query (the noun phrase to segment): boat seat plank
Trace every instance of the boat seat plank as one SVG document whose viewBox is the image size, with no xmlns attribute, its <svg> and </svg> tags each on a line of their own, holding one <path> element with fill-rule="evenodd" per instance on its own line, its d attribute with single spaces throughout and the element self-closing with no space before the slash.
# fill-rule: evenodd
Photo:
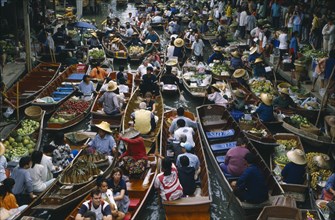
<svg viewBox="0 0 335 220">
<path fill-rule="evenodd" d="M 216 156 L 216 160 L 220 165 L 220 163 L 224 163 L 225 159 L 225 156 Z"/>
<path fill-rule="evenodd" d="M 73 73 L 66 79 L 74 80 L 78 80 L 78 81 L 82 80 L 84 73 Z"/>
<path fill-rule="evenodd" d="M 203 122 L 204 126 L 208 126 L 219 125 L 224 125 L 228 122 L 226 120 L 218 119 L 220 120 L 211 121 L 207 121 Z"/>
<path fill-rule="evenodd" d="M 130 214 L 129 212 L 125 215 L 124 220 L 130 220 L 132 216 L 131 213 Z"/>
<path fill-rule="evenodd" d="M 129 209 L 132 210 L 136 209 L 139 205 L 141 200 L 140 198 L 130 198 L 130 200 Z"/>
<path fill-rule="evenodd" d="M 163 204 L 166 205 L 178 205 L 182 206 L 183 205 L 188 206 L 193 205 L 202 204 L 210 199 L 207 197 L 197 196 L 195 197 L 187 197 L 172 201 L 163 201 Z"/>
<path fill-rule="evenodd" d="M 228 130 L 219 131 L 215 132 L 206 132 L 206 135 L 209 140 L 223 138 L 227 138 L 233 136 L 234 136 L 235 132 L 236 131 L 232 129 L 228 129 Z"/>
<path fill-rule="evenodd" d="M 210 145 L 211 148 L 214 154 L 223 153 L 227 152 L 230 149 L 236 146 L 237 142 L 235 141 L 231 142 L 223 143 L 214 144 Z"/>
<path fill-rule="evenodd" d="M 142 179 L 132 179 L 131 181 L 127 182 L 127 190 L 130 191 L 142 191 L 142 192 L 148 189 L 146 188 L 148 187 L 145 187 L 142 185 L 143 181 Z"/>
</svg>

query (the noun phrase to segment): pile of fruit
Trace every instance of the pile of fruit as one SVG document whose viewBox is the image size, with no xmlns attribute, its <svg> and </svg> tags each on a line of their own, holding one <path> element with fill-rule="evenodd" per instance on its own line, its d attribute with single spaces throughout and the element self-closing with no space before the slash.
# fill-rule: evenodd
<svg viewBox="0 0 335 220">
<path fill-rule="evenodd" d="M 299 115 L 294 115 L 290 117 L 290 121 L 289 123 L 295 127 L 297 128 L 301 128 L 301 126 L 306 127 L 310 127 L 310 124 L 307 118 L 304 117 Z"/>
<path fill-rule="evenodd" d="M 144 47 L 138 46 L 130 46 L 128 50 L 130 56 L 131 55 L 136 55 L 144 53 Z"/>
<path fill-rule="evenodd" d="M 20 127 L 17 131 L 17 134 L 21 136 L 29 135 L 33 133 L 40 127 L 40 123 L 36 121 L 28 119 L 24 119 L 26 120 L 23 120 L 21 124 L 21 129 Z"/>
<path fill-rule="evenodd" d="M 317 186 L 318 183 L 320 177 L 321 179 L 321 181 L 327 181 L 328 178 L 332 175 L 332 171 L 327 169 L 322 169 L 317 166 L 313 159 L 316 156 L 328 156 L 324 154 L 316 152 L 306 153 L 307 164 L 308 170 L 311 176 L 311 186 L 314 190 L 318 187 Z"/>
<path fill-rule="evenodd" d="M 92 154 L 85 154 L 80 157 L 81 160 L 82 158 L 82 160 L 94 163 L 100 162 L 107 159 L 106 155 L 104 155 L 97 151 L 96 151 Z"/>
<path fill-rule="evenodd" d="M 102 49 L 94 48 L 90 50 L 89 51 L 89 55 L 90 59 L 103 59 L 105 58 L 105 54 L 103 50 Z"/>
<path fill-rule="evenodd" d="M 211 68 L 212 73 L 216 75 L 229 76 L 229 67 L 227 65 L 218 63 L 215 63 Z"/>
<path fill-rule="evenodd" d="M 86 111 L 90 106 L 90 101 L 80 100 L 69 99 L 58 109 L 54 116 L 49 119 L 49 122 L 52 123 L 65 123 L 78 115 Z"/>
<path fill-rule="evenodd" d="M 267 134 L 266 130 L 262 129 L 253 128 L 250 130 L 248 130 L 248 133 L 259 136 L 263 136 L 263 137 L 267 136 Z"/>
<path fill-rule="evenodd" d="M 277 143 L 281 145 L 285 146 L 285 150 L 289 151 L 290 150 L 293 148 L 296 148 L 298 143 L 297 140 L 291 139 L 292 140 L 288 140 L 280 139 L 281 140 L 277 140 Z"/>
<path fill-rule="evenodd" d="M 290 162 L 286 154 L 287 153 L 286 146 L 284 145 L 280 145 L 276 147 L 275 148 L 274 158 L 275 163 L 283 167 L 288 163 Z"/>
<path fill-rule="evenodd" d="M 313 50 L 311 46 L 307 44 L 300 49 L 300 50 L 303 55 L 305 55 L 302 57 L 306 57 L 305 59 L 310 57 L 317 58 L 321 58 L 329 56 L 326 54 L 328 53 L 321 50 Z"/>
<path fill-rule="evenodd" d="M 36 146 L 35 140 L 28 136 L 23 136 L 19 135 L 17 131 L 12 131 L 9 137 L 3 142 L 6 148 L 6 150 L 4 156 L 10 160 L 20 161 L 19 160 L 20 158 L 27 155 L 32 153 L 34 150 Z"/>
<path fill-rule="evenodd" d="M 99 175 L 101 171 L 94 162 L 86 161 L 81 159 L 77 159 L 79 160 L 72 166 L 72 168 L 65 172 L 60 179 L 61 184 L 81 184 L 86 182 L 90 180 L 93 176 L 98 175 Z"/>
<path fill-rule="evenodd" d="M 271 82 L 267 80 L 254 80 L 249 84 L 251 89 L 253 93 L 258 94 L 263 93 L 267 93 L 274 94 L 275 91 Z"/>
</svg>

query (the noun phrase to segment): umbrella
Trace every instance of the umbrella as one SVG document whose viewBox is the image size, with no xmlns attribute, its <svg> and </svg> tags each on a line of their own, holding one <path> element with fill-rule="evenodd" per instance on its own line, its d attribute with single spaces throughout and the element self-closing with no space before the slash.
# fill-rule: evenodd
<svg viewBox="0 0 335 220">
<path fill-rule="evenodd" d="M 75 24 L 74 22 L 74 27 L 86 29 L 97 29 L 95 26 L 89 23 L 85 22 L 76 22 Z"/>
</svg>

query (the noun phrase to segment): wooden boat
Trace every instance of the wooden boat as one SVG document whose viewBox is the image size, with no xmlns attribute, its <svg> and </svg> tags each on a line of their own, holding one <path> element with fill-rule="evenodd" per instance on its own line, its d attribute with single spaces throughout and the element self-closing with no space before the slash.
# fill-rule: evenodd
<svg viewBox="0 0 335 220">
<path fill-rule="evenodd" d="M 206 150 L 213 165 L 217 176 L 225 192 L 226 197 L 229 202 L 228 208 L 232 205 L 238 209 L 238 213 L 242 213 L 248 219 L 255 219 L 261 211 L 264 206 L 269 205 L 269 200 L 261 204 L 251 204 L 240 201 L 234 194 L 234 192 L 230 184 L 231 181 L 237 179 L 230 176 L 226 176 L 222 171 L 219 165 L 220 163 L 224 162 L 224 157 L 229 149 L 236 145 L 236 138 L 246 138 L 245 133 L 241 131 L 238 125 L 228 111 L 223 106 L 215 105 L 204 105 L 197 108 L 197 117 L 200 122 L 199 126 Z M 280 195 L 284 193 L 281 187 L 264 161 L 257 150 L 252 143 L 248 142 L 246 147 L 257 156 L 257 165 L 262 169 L 270 195 L 275 196 Z"/>
<path fill-rule="evenodd" d="M 183 65 L 182 70 L 183 71 L 182 78 L 183 84 L 186 90 L 194 97 L 198 97 L 203 98 L 206 96 L 207 90 L 211 84 L 212 80 L 212 76 L 210 74 L 204 73 L 200 73 L 197 71 L 197 67 L 193 64 L 187 62 Z"/>
<path fill-rule="evenodd" d="M 238 123 L 241 130 L 243 130 L 248 139 L 252 141 L 257 146 L 259 146 L 267 148 L 272 148 L 278 145 L 275 139 L 267 127 L 262 123 L 258 117 L 253 117 L 251 121 L 240 120 Z"/>
<path fill-rule="evenodd" d="M 28 135 L 31 141 L 32 139 L 34 143 L 30 143 L 30 144 L 34 144 L 36 145 L 31 147 L 33 148 L 31 148 L 26 145 L 25 144 L 24 148 L 27 149 L 27 153 L 31 156 L 32 150 L 40 150 L 40 147 L 42 139 L 43 127 L 43 123 L 45 115 L 45 111 L 42 111 L 42 113 L 40 117 L 35 119 L 30 119 L 31 120 L 37 121 L 39 123 L 39 127 L 34 131 L 30 134 Z M 11 137 L 15 139 L 15 142 L 19 142 L 17 139 L 19 137 L 12 137 L 12 134 L 15 130 L 15 134 L 22 126 L 22 124 L 25 119 L 29 119 L 28 117 L 26 117 L 17 124 L 8 135 L 7 137 L 1 137 L 5 140 L 3 142 L 8 150 L 12 150 L 18 147 L 19 144 L 17 143 L 17 146 L 14 146 L 10 139 Z M 13 155 L 12 154 L 10 159 L 9 157 L 9 153 L 5 151 L 5 157 L 12 160 L 7 161 L 14 167 L 18 164 L 20 157 L 17 157 Z M 22 140 L 22 136 L 26 136 L 21 134 L 21 138 Z M 18 135 L 14 135 L 16 136 L 20 136 L 19 133 Z"/>
<path fill-rule="evenodd" d="M 18 81 L 10 88 L 5 92 L 8 98 L 15 106 L 17 101 L 17 84 L 19 87 L 19 108 L 25 107 L 30 104 L 37 95 L 42 91 L 44 87 L 51 83 L 54 78 L 58 75 L 60 67 L 60 63 L 41 63 L 24 76 L 23 78 Z"/>
<path fill-rule="evenodd" d="M 164 108 L 163 99 L 161 95 L 160 96 L 156 96 L 155 100 L 156 110 L 155 116 L 159 117 L 157 123 L 156 121 L 156 126 L 155 130 L 148 135 L 141 135 L 144 139 L 145 145 L 147 149 L 147 152 L 151 150 L 153 145 L 156 141 L 160 132 L 162 126 L 163 120 Z M 138 87 L 133 93 L 131 97 L 125 110 L 125 113 L 122 122 L 122 129 L 125 130 L 130 127 L 129 122 L 132 121 L 131 117 L 131 113 L 135 111 L 138 107 L 140 103 L 143 99 L 144 98 L 140 97 L 140 91 Z"/>
<path fill-rule="evenodd" d="M 41 93 L 32 101 L 32 105 L 40 106 L 42 109 L 46 110 L 46 114 L 50 114 L 53 112 L 63 103 L 69 98 L 71 97 L 75 90 L 74 87 L 76 85 L 81 81 L 86 72 L 87 67 L 84 65 L 78 64 L 80 65 L 73 65 L 69 67 L 53 81 L 45 87 Z M 45 97 L 52 97 L 54 101 L 49 103 L 40 100 Z"/>
<path fill-rule="evenodd" d="M 322 131 L 316 127 L 314 125 L 310 124 L 310 128 L 306 129 L 302 129 L 295 127 L 288 123 L 289 121 L 289 117 L 283 117 L 285 118 L 278 117 L 281 122 L 282 120 L 282 127 L 284 128 L 288 131 L 293 133 L 299 136 L 302 140 L 302 141 L 307 143 L 311 146 L 319 148 L 324 148 L 330 149 L 335 146 L 335 142 L 331 139 L 331 137 L 326 134 Z"/>
<path fill-rule="evenodd" d="M 196 189 L 194 196 L 182 198 L 178 200 L 172 201 L 163 201 L 163 205 L 165 212 L 166 219 L 172 220 L 185 219 L 210 219 L 210 205 L 212 201 L 210 194 L 210 187 L 207 164 L 206 159 L 202 145 L 200 134 L 197 129 L 194 136 L 195 148 L 195 153 L 198 157 L 200 161 L 201 172 L 199 174 L 201 185 L 200 187 Z M 168 149 L 170 145 L 169 140 L 169 128 L 173 119 L 177 116 L 175 111 L 169 111 L 164 113 L 164 120 L 163 127 L 161 133 L 160 140 L 160 147 L 161 155 L 165 157 L 169 157 Z M 183 115 L 195 121 L 195 117 L 193 113 L 186 111 Z M 174 159 L 174 156 L 171 158 Z"/>
<path fill-rule="evenodd" d="M 102 96 L 104 92 L 100 90 L 100 92 L 95 99 L 91 109 L 91 116 L 92 114 L 91 122 L 91 126 L 93 126 L 102 122 L 103 121 L 105 121 L 111 124 L 111 127 L 119 129 L 120 128 L 121 128 L 122 115 L 120 114 L 112 116 L 108 115 L 105 114 L 102 109 L 102 104 L 100 104 L 98 100 Z M 126 98 L 130 98 L 133 91 L 134 80 L 134 76 L 132 73 L 128 73 L 128 75 L 127 80 L 128 78 L 127 84 L 129 88 L 130 93 L 124 93 L 124 94 Z M 109 76 L 112 80 L 116 81 L 116 72 L 112 72 Z M 105 81 L 104 86 L 106 83 Z"/>
<path fill-rule="evenodd" d="M 289 184 L 281 182 L 280 183 L 281 186 L 285 192 L 285 195 L 291 196 L 293 198 L 297 201 L 301 202 L 305 202 L 308 190 L 308 186 L 307 171 L 306 174 L 306 178 L 304 184 Z M 289 133 L 278 133 L 273 136 L 276 140 L 277 141 L 290 141 L 295 142 L 294 147 L 295 149 L 299 149 L 303 151 L 304 153 L 304 148 L 299 137 L 299 136 Z M 285 164 L 280 163 L 280 161 L 276 161 L 274 155 L 271 155 L 270 160 L 270 168 L 273 172 L 277 164 L 282 170 L 284 168 Z M 287 149 L 286 152 L 288 151 Z"/>
<path fill-rule="evenodd" d="M 127 5 L 128 1 L 129 0 L 117 0 L 116 2 L 117 6 L 122 6 Z"/>
<path fill-rule="evenodd" d="M 268 207 L 264 207 L 257 219 L 258 220 L 279 219 L 296 219 L 294 220 L 303 219 L 302 214 L 299 209 L 295 207 L 281 206 L 266 206 Z"/>
<path fill-rule="evenodd" d="M 109 39 L 105 39 L 108 37 L 103 37 L 102 40 L 102 44 L 106 53 L 106 56 L 109 57 L 116 59 L 124 60 L 127 59 L 127 49 L 123 43 L 124 42 L 120 42 L 118 43 L 119 51 L 116 51 L 112 49 L 110 44 L 109 43 Z"/>
</svg>

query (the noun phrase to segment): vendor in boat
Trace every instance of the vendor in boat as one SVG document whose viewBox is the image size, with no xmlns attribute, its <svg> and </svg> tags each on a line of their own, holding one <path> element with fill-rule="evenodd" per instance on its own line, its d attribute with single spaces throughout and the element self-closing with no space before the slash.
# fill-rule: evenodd
<svg viewBox="0 0 335 220">
<path fill-rule="evenodd" d="M 185 54 L 184 47 L 183 48 L 184 44 L 184 40 L 181 38 L 176 38 L 174 41 L 174 47 L 175 45 L 173 52 L 173 56 L 178 57 L 178 61 L 181 62 L 182 62 Z"/>
<path fill-rule="evenodd" d="M 115 201 L 114 199 L 113 192 L 112 190 L 108 188 L 108 180 L 106 179 L 102 179 L 104 180 L 99 181 L 97 185 L 97 186 L 101 191 L 101 196 L 104 201 L 108 202 L 108 203 L 110 206 L 113 219 L 118 220 L 123 220 L 125 216 L 125 215 L 123 212 L 119 211 Z"/>
<path fill-rule="evenodd" d="M 134 128 L 142 134 L 147 134 L 153 131 L 156 127 L 156 121 L 155 116 L 151 111 L 147 110 L 146 111 L 147 106 L 145 102 L 141 102 L 139 105 L 139 109 L 134 111 L 135 112 L 131 113 L 131 117 L 134 122 Z"/>
<path fill-rule="evenodd" d="M 183 196 L 183 189 L 178 177 L 178 173 L 177 169 L 173 163 L 171 162 L 169 158 L 164 158 L 164 157 L 157 154 L 155 155 L 159 157 L 164 160 L 162 160 L 162 172 L 157 175 L 154 184 L 155 188 L 158 190 L 163 201 L 173 201 L 179 199 Z"/>
<path fill-rule="evenodd" d="M 302 150 L 298 149 L 294 149 L 287 152 L 287 156 L 290 161 L 289 163 L 285 165 L 284 169 L 282 170 L 281 175 L 283 177 L 282 181 L 288 184 L 303 184 L 305 181 L 306 170 L 305 166 L 307 162 L 305 154 Z"/>
<path fill-rule="evenodd" d="M 135 46 L 142 46 L 143 44 L 139 37 L 139 33 L 135 32 L 132 34 L 132 38 L 125 44 L 126 47 Z"/>
<path fill-rule="evenodd" d="M 223 34 L 223 33 L 219 35 L 218 38 L 213 41 L 213 43 L 217 46 L 221 47 L 225 47 L 229 45 L 229 43 L 227 42 L 225 34 Z"/>
<path fill-rule="evenodd" d="M 234 93 L 235 97 L 234 102 L 233 100 L 232 105 L 233 109 L 240 111 L 242 111 L 242 113 L 245 109 L 245 95 L 243 91 L 239 89 L 237 89 Z"/>
<path fill-rule="evenodd" d="M 241 68 L 243 68 L 243 64 L 240 53 L 237 51 L 235 51 L 231 53 L 232 59 L 231 57 L 230 66 L 235 70 Z"/>
<path fill-rule="evenodd" d="M 126 84 L 128 80 L 127 75 L 128 74 L 124 72 L 124 68 L 125 69 L 123 65 L 120 65 L 119 68 L 119 73 L 118 71 L 116 78 L 117 76 L 117 83 L 120 84 Z"/>
<path fill-rule="evenodd" d="M 140 89 L 142 94 L 144 94 L 147 92 L 151 92 L 152 94 L 159 95 L 159 88 L 157 84 L 157 79 L 156 75 L 152 74 L 153 70 L 153 67 L 149 66 L 147 68 L 147 72 L 146 74 L 142 76 L 142 81 L 140 85 Z"/>
<path fill-rule="evenodd" d="M 247 153 L 244 158 L 246 162 L 247 168 L 243 172 L 237 181 L 233 181 L 231 184 L 234 190 L 236 196 L 242 201 L 253 204 L 259 204 L 268 200 L 268 189 L 264 175 L 261 171 L 260 167 L 256 166 L 257 157 L 251 153 Z"/>
<path fill-rule="evenodd" d="M 254 63 L 256 59 L 260 57 L 260 55 L 261 54 L 257 53 L 257 47 L 255 46 L 253 47 L 251 47 L 249 51 L 250 51 L 248 58 L 249 67 L 250 66 Z"/>
<path fill-rule="evenodd" d="M 229 102 L 228 101 L 222 94 L 222 91 L 225 90 L 226 86 L 225 84 L 220 84 L 222 85 L 216 84 L 214 84 L 210 86 L 211 94 L 208 94 L 207 96 L 208 100 L 213 102 L 217 105 L 221 105 L 226 107 Z"/>
<path fill-rule="evenodd" d="M 84 75 L 82 80 L 79 85 L 78 88 L 82 95 L 84 99 L 90 99 L 92 95 L 96 93 L 93 83 L 90 79 L 90 76 L 88 75 Z"/>
<path fill-rule="evenodd" d="M 163 83 L 163 88 L 166 87 L 171 87 L 169 86 L 173 85 L 173 88 L 177 90 L 177 87 L 179 83 L 179 80 L 176 75 L 172 73 L 172 68 L 174 67 L 166 65 L 165 68 L 166 71 L 165 72 L 161 77 L 160 80 L 161 83 Z"/>
<path fill-rule="evenodd" d="M 102 199 L 101 194 L 102 196 L 101 190 L 99 189 L 94 189 L 91 193 L 91 199 L 83 203 L 80 208 L 77 215 L 76 214 L 75 220 L 85 220 L 85 213 L 89 212 L 93 212 L 94 213 L 97 220 L 112 220 L 112 212 L 109 203 Z"/>
<path fill-rule="evenodd" d="M 108 74 L 106 70 L 102 68 L 97 65 L 93 67 L 90 73 L 90 75 L 91 79 L 97 80 L 100 81 L 106 80 L 105 79 L 108 75 Z"/>
<path fill-rule="evenodd" d="M 155 31 L 152 27 L 148 27 L 149 34 L 144 38 L 147 40 L 150 39 L 153 44 L 159 41 L 159 37 L 157 35 Z"/>
<path fill-rule="evenodd" d="M 260 98 L 262 102 L 256 110 L 255 112 L 263 122 L 270 122 L 275 120 L 273 112 L 273 107 L 272 103 L 273 99 L 272 95 L 267 93 L 262 93 L 260 96 Z"/>
<path fill-rule="evenodd" d="M 150 39 L 148 39 L 146 40 L 145 41 L 144 55 L 145 54 L 147 55 L 150 54 L 154 51 L 156 51 L 156 48 L 153 43 Z"/>
<path fill-rule="evenodd" d="M 118 88 L 116 83 L 115 82 L 111 80 L 108 84 L 108 86 L 106 92 L 100 97 L 98 101 L 103 104 L 103 109 L 104 113 L 111 116 L 119 114 L 123 113 L 122 112 L 118 98 L 117 94 L 115 92 Z"/>
<path fill-rule="evenodd" d="M 57 132 L 54 137 L 53 141 L 49 144 L 51 145 L 55 147 L 55 148 L 52 155 L 52 160 L 54 165 L 62 169 L 64 169 L 77 154 L 78 152 L 78 150 L 71 150 L 70 146 L 66 143 L 64 133 L 62 132 Z"/>
<path fill-rule="evenodd" d="M 97 47 L 101 44 L 100 43 L 98 39 L 97 34 L 94 32 L 91 33 L 91 38 L 89 38 L 88 42 L 87 42 L 91 49 L 92 48 Z"/>
<path fill-rule="evenodd" d="M 248 83 L 248 79 L 249 77 L 246 70 L 244 69 L 236 69 L 233 74 L 233 78 L 234 78 L 243 86 L 250 91 L 250 88 Z"/>
<path fill-rule="evenodd" d="M 236 146 L 228 150 L 227 154 L 225 156 L 224 163 L 221 163 L 220 166 L 221 170 L 226 174 L 237 177 L 241 176 L 244 171 L 247 167 L 247 163 L 246 162 L 245 157 L 250 151 L 248 150 L 246 145 L 247 141 L 241 138 L 238 138 L 237 141 Z"/>
<path fill-rule="evenodd" d="M 263 64 L 263 60 L 260 58 L 256 58 L 256 59 L 253 66 L 253 76 L 256 78 L 262 77 L 266 78 L 266 73 L 265 68 Z"/>
<path fill-rule="evenodd" d="M 185 122 L 185 126 L 187 127 L 191 127 L 195 129 L 197 128 L 197 122 L 192 120 L 187 117 L 184 116 L 185 111 L 183 107 L 179 107 L 177 110 L 177 117 L 172 120 L 169 130 L 170 134 L 173 135 L 175 131 L 176 130 L 178 129 L 177 125 L 177 121 L 180 119 L 183 119 Z"/>
<path fill-rule="evenodd" d="M 119 38 L 113 38 L 113 40 L 111 42 L 111 50 L 115 52 L 118 52 L 120 49 L 119 45 L 121 41 L 121 39 Z"/>
<path fill-rule="evenodd" d="M 184 155 L 180 157 L 180 164 L 181 166 L 177 168 L 178 172 L 178 177 L 183 189 L 184 196 L 189 196 L 193 195 L 196 189 L 195 174 L 195 168 L 191 166 L 190 165 L 190 161 L 188 157 Z"/>
<path fill-rule="evenodd" d="M 146 106 L 147 106 L 146 109 L 147 110 L 152 111 L 150 112 L 155 113 L 156 109 L 155 99 L 154 101 L 152 93 L 148 92 L 144 95 Z"/>
<path fill-rule="evenodd" d="M 127 147 L 127 149 L 119 158 L 119 160 L 121 160 L 123 171 L 131 177 L 140 177 L 143 172 L 145 171 L 147 164 L 148 158 L 147 156 L 143 138 L 140 136 L 140 132 L 131 127 L 131 128 L 127 129 L 123 135 L 118 135 L 117 138 L 125 143 Z"/>
<path fill-rule="evenodd" d="M 297 105 L 292 99 L 289 94 L 289 90 L 286 88 L 282 88 L 279 93 L 279 96 L 275 99 L 274 100 L 273 104 L 274 108 L 284 109 L 288 109 L 289 107 L 293 107 L 293 108 L 297 107 Z"/>
<path fill-rule="evenodd" d="M 88 147 L 101 153 L 106 155 L 111 156 L 117 152 L 116 147 L 116 143 L 112 135 L 111 136 L 112 132 L 110 128 L 110 124 L 107 122 L 103 121 L 99 124 L 94 125 L 98 128 L 98 130 L 97 135 L 88 143 Z"/>
<path fill-rule="evenodd" d="M 128 208 L 130 204 L 130 200 L 128 194 L 126 181 L 123 178 L 123 174 L 122 170 L 118 167 L 117 167 L 115 168 L 114 168 L 111 174 L 110 179 L 106 180 L 108 181 L 108 188 L 110 188 L 113 193 L 114 200 L 116 203 L 118 210 L 124 213 L 128 213 Z"/>
<path fill-rule="evenodd" d="M 224 59 L 224 57 L 219 47 L 215 47 L 213 48 L 214 52 L 208 59 L 207 63 L 209 64 L 213 62 L 215 60 L 223 61 Z"/>
</svg>

